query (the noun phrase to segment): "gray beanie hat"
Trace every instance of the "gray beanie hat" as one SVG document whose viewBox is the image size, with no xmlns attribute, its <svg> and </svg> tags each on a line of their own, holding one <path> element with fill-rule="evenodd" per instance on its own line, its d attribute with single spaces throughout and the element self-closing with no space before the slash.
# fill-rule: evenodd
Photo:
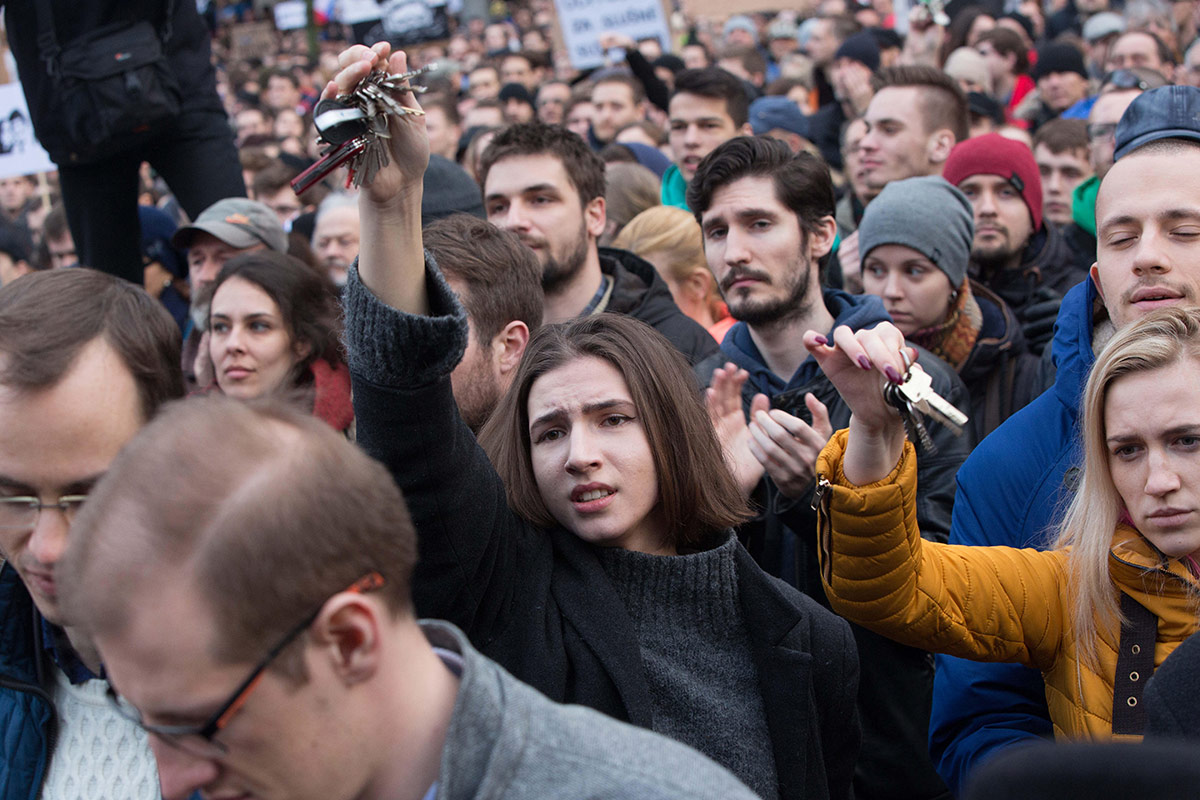
<svg viewBox="0 0 1200 800">
<path fill-rule="evenodd" d="M 923 255 L 947 275 L 954 289 L 960 287 L 965 279 L 974 233 L 972 206 L 963 193 L 940 176 L 929 176 L 889 182 L 882 191 L 867 207 L 858 229 L 860 258 L 863 263 L 871 251 L 880 245 L 895 244 L 909 247 Z"/>
</svg>

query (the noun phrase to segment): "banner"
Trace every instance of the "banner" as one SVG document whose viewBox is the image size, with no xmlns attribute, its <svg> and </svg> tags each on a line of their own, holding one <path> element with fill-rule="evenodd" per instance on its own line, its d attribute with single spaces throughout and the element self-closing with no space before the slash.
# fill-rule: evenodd
<svg viewBox="0 0 1200 800">
<path fill-rule="evenodd" d="M 599 34 L 610 31 L 626 34 L 635 40 L 652 37 L 659 39 L 665 52 L 669 50 L 670 37 L 668 24 L 661 0 L 554 0 L 564 41 L 572 68 L 589 69 L 603 65 L 604 55 L 597 42 Z"/>
<path fill-rule="evenodd" d="M 307 23 L 307 10 L 304 0 L 284 0 L 274 5 L 274 19 L 276 29 L 280 31 L 294 30 L 306 27 Z"/>
<path fill-rule="evenodd" d="M 258 21 L 234 24 L 230 30 L 230 42 L 231 56 L 236 60 L 245 60 L 261 57 L 263 53 L 275 52 L 279 48 L 277 34 L 273 21 Z"/>
<path fill-rule="evenodd" d="M 24 95 L 19 81 L 0 85 L 0 179 L 57 170 L 57 167 L 35 138 Z"/>
<path fill-rule="evenodd" d="M 404 47 L 429 41 L 449 38 L 449 25 L 445 0 L 386 0 L 377 4 L 376 15 L 372 18 L 352 24 L 354 41 L 370 46 L 378 41 L 388 41 L 394 47 Z"/>
</svg>

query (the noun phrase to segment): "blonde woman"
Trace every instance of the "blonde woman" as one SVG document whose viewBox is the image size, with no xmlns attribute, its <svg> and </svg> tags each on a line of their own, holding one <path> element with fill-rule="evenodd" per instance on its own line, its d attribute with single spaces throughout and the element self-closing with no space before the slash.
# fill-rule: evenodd
<svg viewBox="0 0 1200 800">
<path fill-rule="evenodd" d="M 1197 600 L 1200 583 L 1200 413 L 1194 390 L 1200 382 L 1200 310 L 1171 308 L 1155 312 L 1117 334 L 1097 359 L 1085 390 L 1083 412 L 1084 469 L 1054 550 L 948 546 L 921 540 L 915 524 L 915 455 L 897 415 L 882 399 L 880 373 L 905 369 L 902 334 L 889 324 L 855 334 L 838 328 L 831 344 L 810 330 L 804 341 L 853 411 L 849 429 L 836 434 L 819 459 L 823 534 L 822 577 L 834 610 L 851 620 L 911 646 L 982 661 L 1019 662 L 1042 670 L 1055 735 L 1076 739 L 1141 733 L 1140 687 L 1177 645 L 1197 629 Z"/>
<path fill-rule="evenodd" d="M 670 206 L 656 206 L 640 213 L 625 226 L 614 241 L 613 247 L 629 250 L 652 264 L 667 284 L 676 303 L 685 314 L 703 326 L 719 343 L 735 321 L 729 314 L 717 291 L 714 278 L 707 265 L 699 225 L 689 212 Z"/>
</svg>

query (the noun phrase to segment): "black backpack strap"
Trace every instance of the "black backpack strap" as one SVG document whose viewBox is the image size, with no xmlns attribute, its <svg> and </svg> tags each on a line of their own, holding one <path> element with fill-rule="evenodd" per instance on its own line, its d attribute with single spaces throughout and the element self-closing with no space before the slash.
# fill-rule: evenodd
<svg viewBox="0 0 1200 800">
<path fill-rule="evenodd" d="M 37 41 L 38 49 L 42 59 L 46 65 L 47 72 L 52 78 L 57 77 L 59 58 L 61 51 L 56 37 L 53 11 L 51 5 L 51 0 L 34 0 L 34 7 L 38 30 Z"/>
<path fill-rule="evenodd" d="M 1114 735 L 1142 735 L 1145 727 L 1145 712 L 1141 702 L 1144 686 L 1153 673 L 1158 617 L 1123 591 L 1120 595 L 1120 610 L 1125 619 L 1121 627 L 1114 687 L 1112 722 Z"/>
</svg>

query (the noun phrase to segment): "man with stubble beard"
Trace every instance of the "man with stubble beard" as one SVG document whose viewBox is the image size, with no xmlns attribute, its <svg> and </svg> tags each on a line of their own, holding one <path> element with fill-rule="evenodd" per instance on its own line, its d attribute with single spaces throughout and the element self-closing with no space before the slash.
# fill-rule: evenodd
<svg viewBox="0 0 1200 800">
<path fill-rule="evenodd" d="M 666 284 L 649 263 L 624 250 L 599 247 L 597 241 L 606 224 L 604 164 L 578 135 L 559 127 L 533 122 L 510 127 L 496 136 L 483 154 L 480 173 L 487 219 L 497 227 L 514 232 L 535 254 L 542 266 L 542 284 L 545 295 L 544 322 L 554 323 L 605 311 L 627 314 L 656 328 L 693 364 L 717 351 L 715 340 L 697 323 L 684 315 L 676 305 Z"/>
</svg>

